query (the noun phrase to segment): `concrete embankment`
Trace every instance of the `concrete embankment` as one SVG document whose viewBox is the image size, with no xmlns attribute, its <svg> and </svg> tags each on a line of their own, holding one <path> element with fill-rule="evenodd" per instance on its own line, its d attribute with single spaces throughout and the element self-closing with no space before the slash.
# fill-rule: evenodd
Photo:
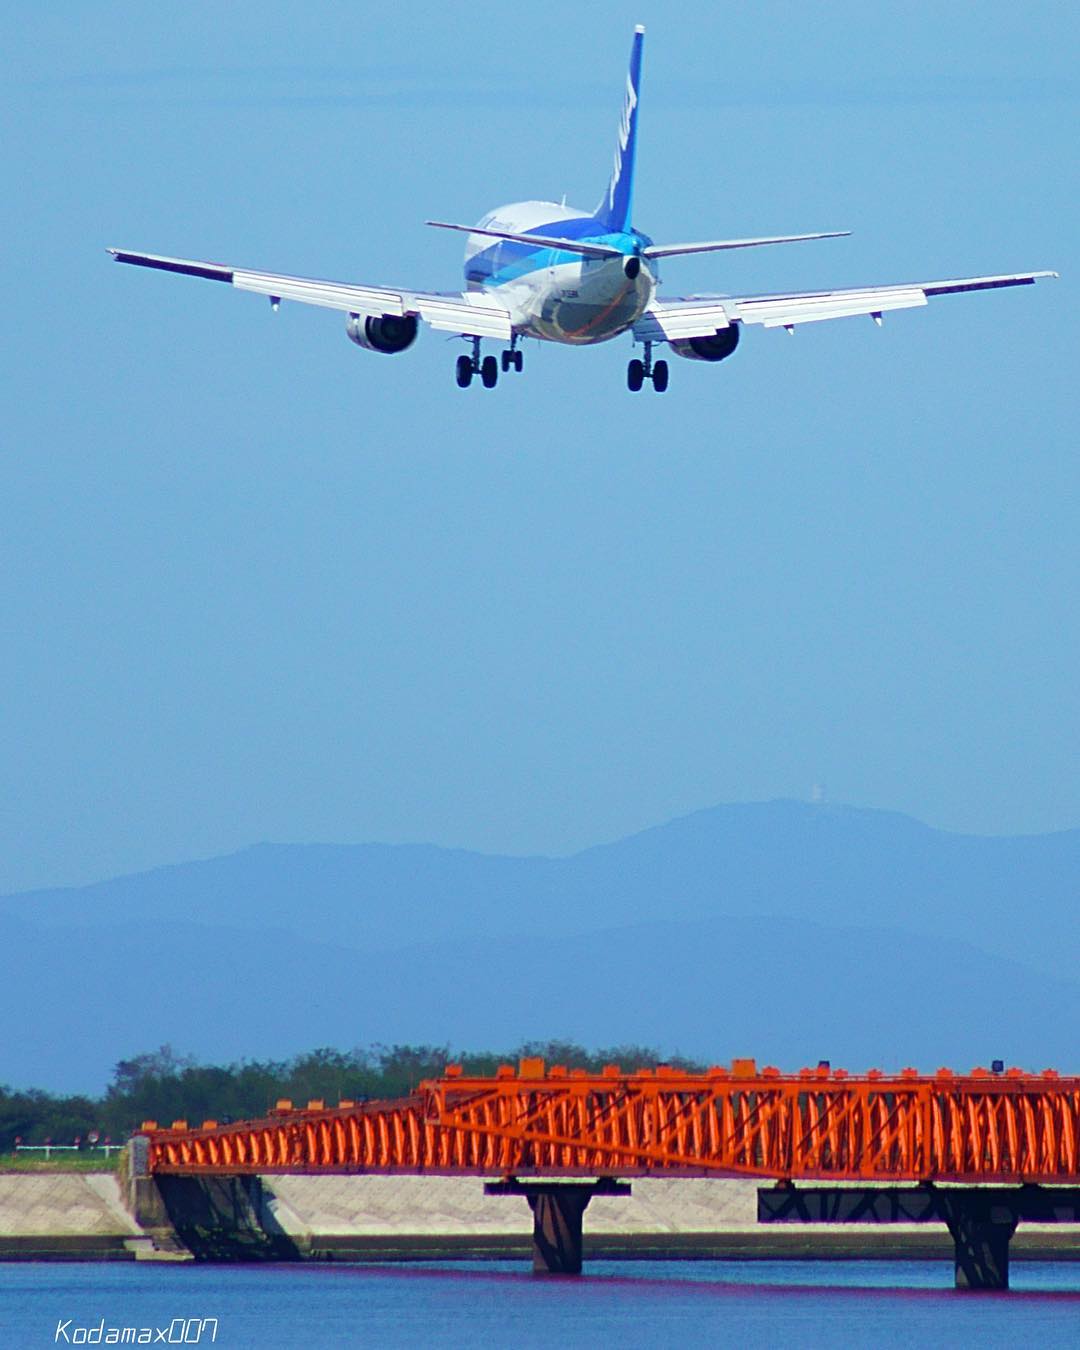
<svg viewBox="0 0 1080 1350">
<path fill-rule="evenodd" d="M 503 1258 L 529 1260 L 532 1248 L 532 1216 L 522 1197 L 486 1197 L 479 1178 L 360 1176 L 281 1176 L 210 1178 L 162 1178 L 144 1185 L 136 1197 L 128 1181 L 113 1174 L 0 1174 L 0 1259 L 46 1260 L 188 1259 L 219 1260 L 390 1260 Z M 608 1258 L 899 1258 L 952 1260 L 953 1243 L 943 1225 L 759 1225 L 756 1221 L 756 1181 L 634 1179 L 631 1197 L 596 1197 L 585 1212 L 584 1260 Z M 1012 1242 L 1012 1259 L 1080 1259 L 1080 1227 L 1021 1225 Z"/>
<path fill-rule="evenodd" d="M 116 1173 L 0 1173 L 0 1260 L 132 1260 L 152 1250 L 151 1240 L 128 1211 Z"/>
<path fill-rule="evenodd" d="M 308 1259 L 391 1260 L 499 1257 L 528 1260 L 532 1252 L 532 1214 L 523 1198 L 485 1196 L 482 1179 L 434 1177 L 276 1176 L 261 1178 L 261 1212 L 266 1230 L 285 1236 Z M 584 1215 L 584 1258 L 588 1259 L 765 1259 L 866 1258 L 953 1259 L 954 1245 L 944 1225 L 760 1225 L 756 1219 L 758 1181 L 733 1179 L 634 1179 L 630 1197 L 593 1198 Z M 1025 1225 L 1013 1239 L 1013 1259 L 1080 1259 L 1080 1228 Z"/>
</svg>

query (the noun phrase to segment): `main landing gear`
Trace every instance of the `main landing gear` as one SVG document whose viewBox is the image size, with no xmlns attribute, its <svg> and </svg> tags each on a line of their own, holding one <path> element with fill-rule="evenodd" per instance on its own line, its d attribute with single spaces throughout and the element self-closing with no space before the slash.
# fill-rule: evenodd
<svg viewBox="0 0 1080 1350">
<path fill-rule="evenodd" d="M 461 354 L 456 360 L 456 381 L 459 387 L 466 388 L 472 383 L 473 376 L 478 374 L 485 388 L 493 388 L 497 382 L 498 372 L 498 364 L 495 357 L 491 355 L 481 359 L 480 352 L 480 337 L 472 337 L 472 355 Z"/>
<path fill-rule="evenodd" d="M 509 349 L 505 349 L 501 354 L 501 361 L 502 371 L 505 373 L 512 369 L 519 373 L 523 372 L 523 352 L 517 348 L 518 334 L 513 334 L 511 338 L 511 345 Z"/>
<path fill-rule="evenodd" d="M 627 370 L 627 388 L 632 392 L 640 391 L 646 378 L 652 381 L 655 392 L 662 393 L 668 388 L 669 372 L 667 361 L 662 359 L 653 362 L 651 355 L 652 343 L 644 342 L 644 360 L 634 358 L 630 360 Z"/>
<path fill-rule="evenodd" d="M 480 358 L 480 337 L 471 337 L 473 350 L 471 355 L 461 354 L 456 361 L 456 382 L 460 388 L 469 388 L 475 374 L 479 376 L 484 387 L 490 389 L 495 387 L 498 378 L 499 362 L 493 354 Z M 501 352 L 501 366 L 504 373 L 512 369 L 520 373 L 523 369 L 523 352 L 517 349 L 517 334 L 511 338 L 511 347 Z"/>
</svg>

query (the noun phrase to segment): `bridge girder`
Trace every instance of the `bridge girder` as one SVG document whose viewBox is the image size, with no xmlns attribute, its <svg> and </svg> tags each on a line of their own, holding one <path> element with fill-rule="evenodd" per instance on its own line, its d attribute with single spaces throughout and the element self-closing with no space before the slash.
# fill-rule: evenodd
<svg viewBox="0 0 1080 1350">
<path fill-rule="evenodd" d="M 824 1066 L 787 1075 L 745 1059 L 695 1075 L 663 1067 L 628 1074 L 611 1065 L 596 1075 L 526 1060 L 489 1078 L 469 1078 L 449 1066 L 444 1077 L 422 1083 L 414 1095 L 397 1101 L 312 1103 L 300 1110 L 283 1101 L 263 1119 L 191 1128 L 181 1120 L 166 1130 L 146 1121 L 150 1171 L 166 1174 L 312 1172 L 387 1172 L 493 1176 L 742 1176 L 831 1181 L 947 1181 L 973 1183 L 1075 1183 L 1080 1181 L 1080 1078 L 977 1069 L 968 1074 L 871 1073 L 857 1077 Z"/>
</svg>

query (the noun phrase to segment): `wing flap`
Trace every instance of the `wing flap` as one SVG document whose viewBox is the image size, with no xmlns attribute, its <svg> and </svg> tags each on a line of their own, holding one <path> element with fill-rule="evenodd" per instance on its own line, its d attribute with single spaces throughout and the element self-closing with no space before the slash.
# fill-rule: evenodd
<svg viewBox="0 0 1080 1350">
<path fill-rule="evenodd" d="M 862 315 L 878 316 L 887 311 L 925 306 L 935 296 L 1031 284 L 1038 279 L 1058 276 L 1054 271 L 1039 271 L 1016 274 L 814 292 L 704 299 L 656 300 L 633 328 L 638 341 L 673 341 L 699 336 L 709 336 L 734 322 L 760 325 L 766 328 L 792 328 L 801 324 Z"/>
<path fill-rule="evenodd" d="M 434 329 L 473 336 L 509 340 L 513 334 L 510 312 L 480 296 L 473 297 L 473 293 L 462 293 L 458 296 L 418 295 L 410 296 L 409 312 L 415 312 Z"/>
<path fill-rule="evenodd" d="M 114 249 L 108 249 L 116 261 L 231 284 L 234 288 L 270 297 L 274 301 L 287 300 L 366 316 L 415 314 L 435 329 L 472 336 L 508 339 L 512 336 L 511 313 L 482 295 L 465 292 L 449 295 L 415 292 L 233 268 L 220 264 Z"/>
<path fill-rule="evenodd" d="M 737 305 L 737 313 L 742 322 L 760 324 L 765 328 L 791 327 L 797 324 L 879 313 L 890 310 L 925 306 L 928 302 L 922 289 L 851 293 L 834 293 L 825 296 L 787 297 L 780 300 L 740 301 Z"/>
<path fill-rule="evenodd" d="M 335 282 L 242 270 L 235 270 L 232 277 L 233 285 L 238 289 L 286 300 L 355 313 L 404 315 L 406 311 L 402 292 Z"/>
<path fill-rule="evenodd" d="M 673 341 L 700 336 L 709 336 L 732 323 L 722 300 L 703 302 L 686 300 L 654 302 L 634 326 L 635 338 L 640 341 Z"/>
<path fill-rule="evenodd" d="M 387 313 L 400 316 L 404 314 L 403 292 L 331 281 L 231 268 L 225 265 L 115 249 L 108 249 L 116 261 L 179 274 L 226 282 L 239 289 L 281 300 L 288 300 L 350 312 L 373 314 Z"/>
</svg>

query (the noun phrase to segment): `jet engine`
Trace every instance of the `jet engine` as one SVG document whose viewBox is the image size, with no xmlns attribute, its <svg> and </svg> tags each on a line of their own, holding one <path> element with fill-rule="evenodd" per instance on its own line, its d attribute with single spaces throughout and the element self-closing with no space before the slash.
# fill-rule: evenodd
<svg viewBox="0 0 1080 1350">
<path fill-rule="evenodd" d="M 395 354 L 405 351 L 415 340 L 418 329 L 418 321 L 415 315 L 400 316 L 385 314 L 379 316 L 349 314 L 346 327 L 349 339 L 363 348 L 387 354 Z"/>
<path fill-rule="evenodd" d="M 739 342 L 739 325 L 734 323 L 726 328 L 720 329 L 713 335 L 699 336 L 671 341 L 669 344 L 675 353 L 684 358 L 715 362 L 723 360 L 734 352 Z"/>
</svg>

